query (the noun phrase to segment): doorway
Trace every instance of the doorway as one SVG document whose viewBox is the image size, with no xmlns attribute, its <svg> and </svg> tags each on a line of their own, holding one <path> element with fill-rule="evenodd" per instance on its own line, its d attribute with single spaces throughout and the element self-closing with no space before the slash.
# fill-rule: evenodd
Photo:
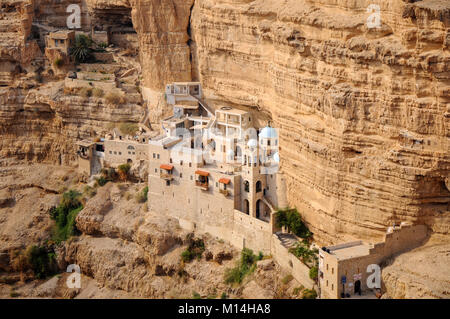
<svg viewBox="0 0 450 319">
<path fill-rule="evenodd" d="M 354 285 L 354 293 L 357 294 L 361 295 L 361 284 L 360 280 L 357 280 Z"/>
</svg>

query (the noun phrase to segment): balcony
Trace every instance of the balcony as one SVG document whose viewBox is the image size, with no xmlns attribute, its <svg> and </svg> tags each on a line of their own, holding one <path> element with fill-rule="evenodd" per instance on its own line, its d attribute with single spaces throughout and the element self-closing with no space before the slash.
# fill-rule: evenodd
<svg viewBox="0 0 450 319">
<path fill-rule="evenodd" d="M 173 175 L 170 173 L 160 173 L 160 178 L 166 180 L 170 181 L 173 180 Z"/>
<path fill-rule="evenodd" d="M 196 187 L 201 188 L 201 189 L 206 191 L 209 189 L 209 185 L 208 182 L 206 182 L 196 181 L 195 183 Z"/>
</svg>

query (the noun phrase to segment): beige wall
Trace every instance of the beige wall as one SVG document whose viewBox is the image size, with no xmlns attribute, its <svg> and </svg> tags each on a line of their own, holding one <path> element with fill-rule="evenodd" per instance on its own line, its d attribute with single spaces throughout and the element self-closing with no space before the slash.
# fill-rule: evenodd
<svg viewBox="0 0 450 319">
<path fill-rule="evenodd" d="M 105 154 L 105 163 L 112 166 L 116 166 L 127 163 L 128 159 L 131 159 L 133 164 L 138 162 L 142 160 L 148 162 L 149 154 L 148 144 L 138 143 L 134 141 L 120 140 L 104 140 Z M 127 149 L 132 146 L 135 149 Z"/>
<path fill-rule="evenodd" d="M 314 287 L 314 281 L 309 278 L 309 268 L 304 264 L 295 256 L 293 254 L 289 253 L 288 249 L 283 246 L 275 233 L 274 235 L 271 235 L 271 253 L 273 257 L 278 263 L 282 269 L 291 273 L 294 278 L 305 287 L 310 289 Z"/>
</svg>

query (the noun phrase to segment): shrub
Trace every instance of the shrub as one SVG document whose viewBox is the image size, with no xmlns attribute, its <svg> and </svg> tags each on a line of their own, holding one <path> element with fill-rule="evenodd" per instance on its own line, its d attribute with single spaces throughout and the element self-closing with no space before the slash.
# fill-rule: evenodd
<svg viewBox="0 0 450 319">
<path fill-rule="evenodd" d="M 302 299 L 316 299 L 317 297 L 317 292 L 313 289 L 304 289 L 302 295 Z"/>
<path fill-rule="evenodd" d="M 304 286 L 302 285 L 299 287 L 295 287 L 293 290 L 293 295 L 298 296 L 300 293 L 304 288 Z"/>
<path fill-rule="evenodd" d="M 30 267 L 33 271 L 35 277 L 39 279 L 43 279 L 53 274 L 57 271 L 57 266 L 54 252 L 51 248 L 47 247 L 33 246 L 27 247 L 26 253 Z"/>
<path fill-rule="evenodd" d="M 75 41 L 73 45 L 70 49 L 70 55 L 77 61 L 75 62 L 82 63 L 87 62 L 93 59 L 93 55 L 92 54 L 93 50 L 92 48 L 93 42 L 91 38 L 85 35 L 79 34 L 81 35 L 77 35 Z"/>
<path fill-rule="evenodd" d="M 224 291 L 221 295 L 221 299 L 227 299 L 227 295 Z"/>
<path fill-rule="evenodd" d="M 108 180 L 104 177 L 102 176 L 96 179 L 96 180 L 99 186 L 101 187 L 107 184 L 105 183 L 108 183 Z"/>
<path fill-rule="evenodd" d="M 88 185 L 86 185 L 83 190 L 83 193 L 90 198 L 95 196 L 96 194 L 96 190 Z"/>
<path fill-rule="evenodd" d="M 137 194 L 136 199 L 138 203 L 143 203 L 147 202 L 148 198 L 148 185 Z"/>
<path fill-rule="evenodd" d="M 125 134 L 128 135 L 133 135 L 137 132 L 139 128 L 137 124 L 133 123 L 121 123 L 119 127 L 120 131 Z"/>
<path fill-rule="evenodd" d="M 50 210 L 50 217 L 57 222 L 53 230 L 53 240 L 58 243 L 66 240 L 72 236 L 77 234 L 78 232 L 75 225 L 75 219 L 77 215 L 83 208 L 80 198 L 82 193 L 72 190 L 64 193 L 59 206 Z"/>
<path fill-rule="evenodd" d="M 309 273 L 309 277 L 313 280 L 317 280 L 318 274 L 318 267 L 316 266 L 314 266 L 310 268 Z"/>
<path fill-rule="evenodd" d="M 30 263 L 29 265 L 28 257 L 25 252 L 24 250 L 12 250 L 9 255 L 10 263 L 10 265 L 13 271 L 20 272 L 20 278 L 23 283 L 24 280 L 24 272 L 31 268 Z"/>
<path fill-rule="evenodd" d="M 287 284 L 291 281 L 292 281 L 293 277 L 290 273 L 289 275 L 287 275 L 282 279 L 282 283 L 286 285 Z"/>
<path fill-rule="evenodd" d="M 118 166 L 119 177 L 122 181 L 126 181 L 128 178 L 128 174 L 131 168 L 131 165 L 127 163 L 128 164 L 123 164 Z"/>
<path fill-rule="evenodd" d="M 105 179 L 105 185 L 107 181 L 115 181 L 117 178 L 117 174 L 115 169 L 111 167 L 109 168 L 103 168 L 101 171 L 102 177 Z"/>
<path fill-rule="evenodd" d="M 60 58 L 56 58 L 53 63 L 56 68 L 61 68 L 64 64 L 64 60 Z"/>
<path fill-rule="evenodd" d="M 276 213 L 276 221 L 277 227 L 286 227 L 296 235 L 304 239 L 308 239 L 313 235 L 311 233 L 303 222 L 300 215 L 295 207 L 294 209 L 290 209 L 278 210 Z"/>
<path fill-rule="evenodd" d="M 201 298 L 200 294 L 195 291 L 193 291 L 193 299 L 201 299 Z"/>
<path fill-rule="evenodd" d="M 114 92 L 109 92 L 105 97 L 106 101 L 111 104 L 116 105 L 124 104 L 126 100 L 125 99 L 122 95 L 119 94 Z"/>
<path fill-rule="evenodd" d="M 181 255 L 181 259 L 185 262 L 189 262 L 196 258 L 199 260 L 202 256 L 203 252 L 205 251 L 205 247 L 204 242 L 202 239 L 192 239 L 189 244 L 188 248 L 184 251 L 183 251 Z"/>
<path fill-rule="evenodd" d="M 104 96 L 104 91 L 102 89 L 98 88 L 94 88 L 92 91 L 93 96 L 97 98 L 100 98 Z"/>
<path fill-rule="evenodd" d="M 235 267 L 226 269 L 224 279 L 225 283 L 230 284 L 241 284 L 245 276 L 253 272 L 256 267 L 256 261 L 261 260 L 260 256 L 254 255 L 253 251 L 247 248 L 244 248 L 241 253 L 241 257 L 239 261 Z"/>
<path fill-rule="evenodd" d="M 296 256 L 298 258 L 305 264 L 314 264 L 314 266 L 317 262 L 318 256 L 317 258 L 318 250 L 316 249 L 309 249 L 308 244 L 307 242 L 298 242 L 295 248 L 289 248 L 289 252 Z"/>
</svg>

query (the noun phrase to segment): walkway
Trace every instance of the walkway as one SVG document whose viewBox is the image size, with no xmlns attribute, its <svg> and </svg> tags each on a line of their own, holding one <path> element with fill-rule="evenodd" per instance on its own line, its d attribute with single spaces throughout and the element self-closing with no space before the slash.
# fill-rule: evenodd
<svg viewBox="0 0 450 319">
<path fill-rule="evenodd" d="M 288 249 L 296 247 L 298 240 L 294 235 L 286 233 L 282 233 L 278 232 L 276 234 L 284 247 Z"/>
</svg>

